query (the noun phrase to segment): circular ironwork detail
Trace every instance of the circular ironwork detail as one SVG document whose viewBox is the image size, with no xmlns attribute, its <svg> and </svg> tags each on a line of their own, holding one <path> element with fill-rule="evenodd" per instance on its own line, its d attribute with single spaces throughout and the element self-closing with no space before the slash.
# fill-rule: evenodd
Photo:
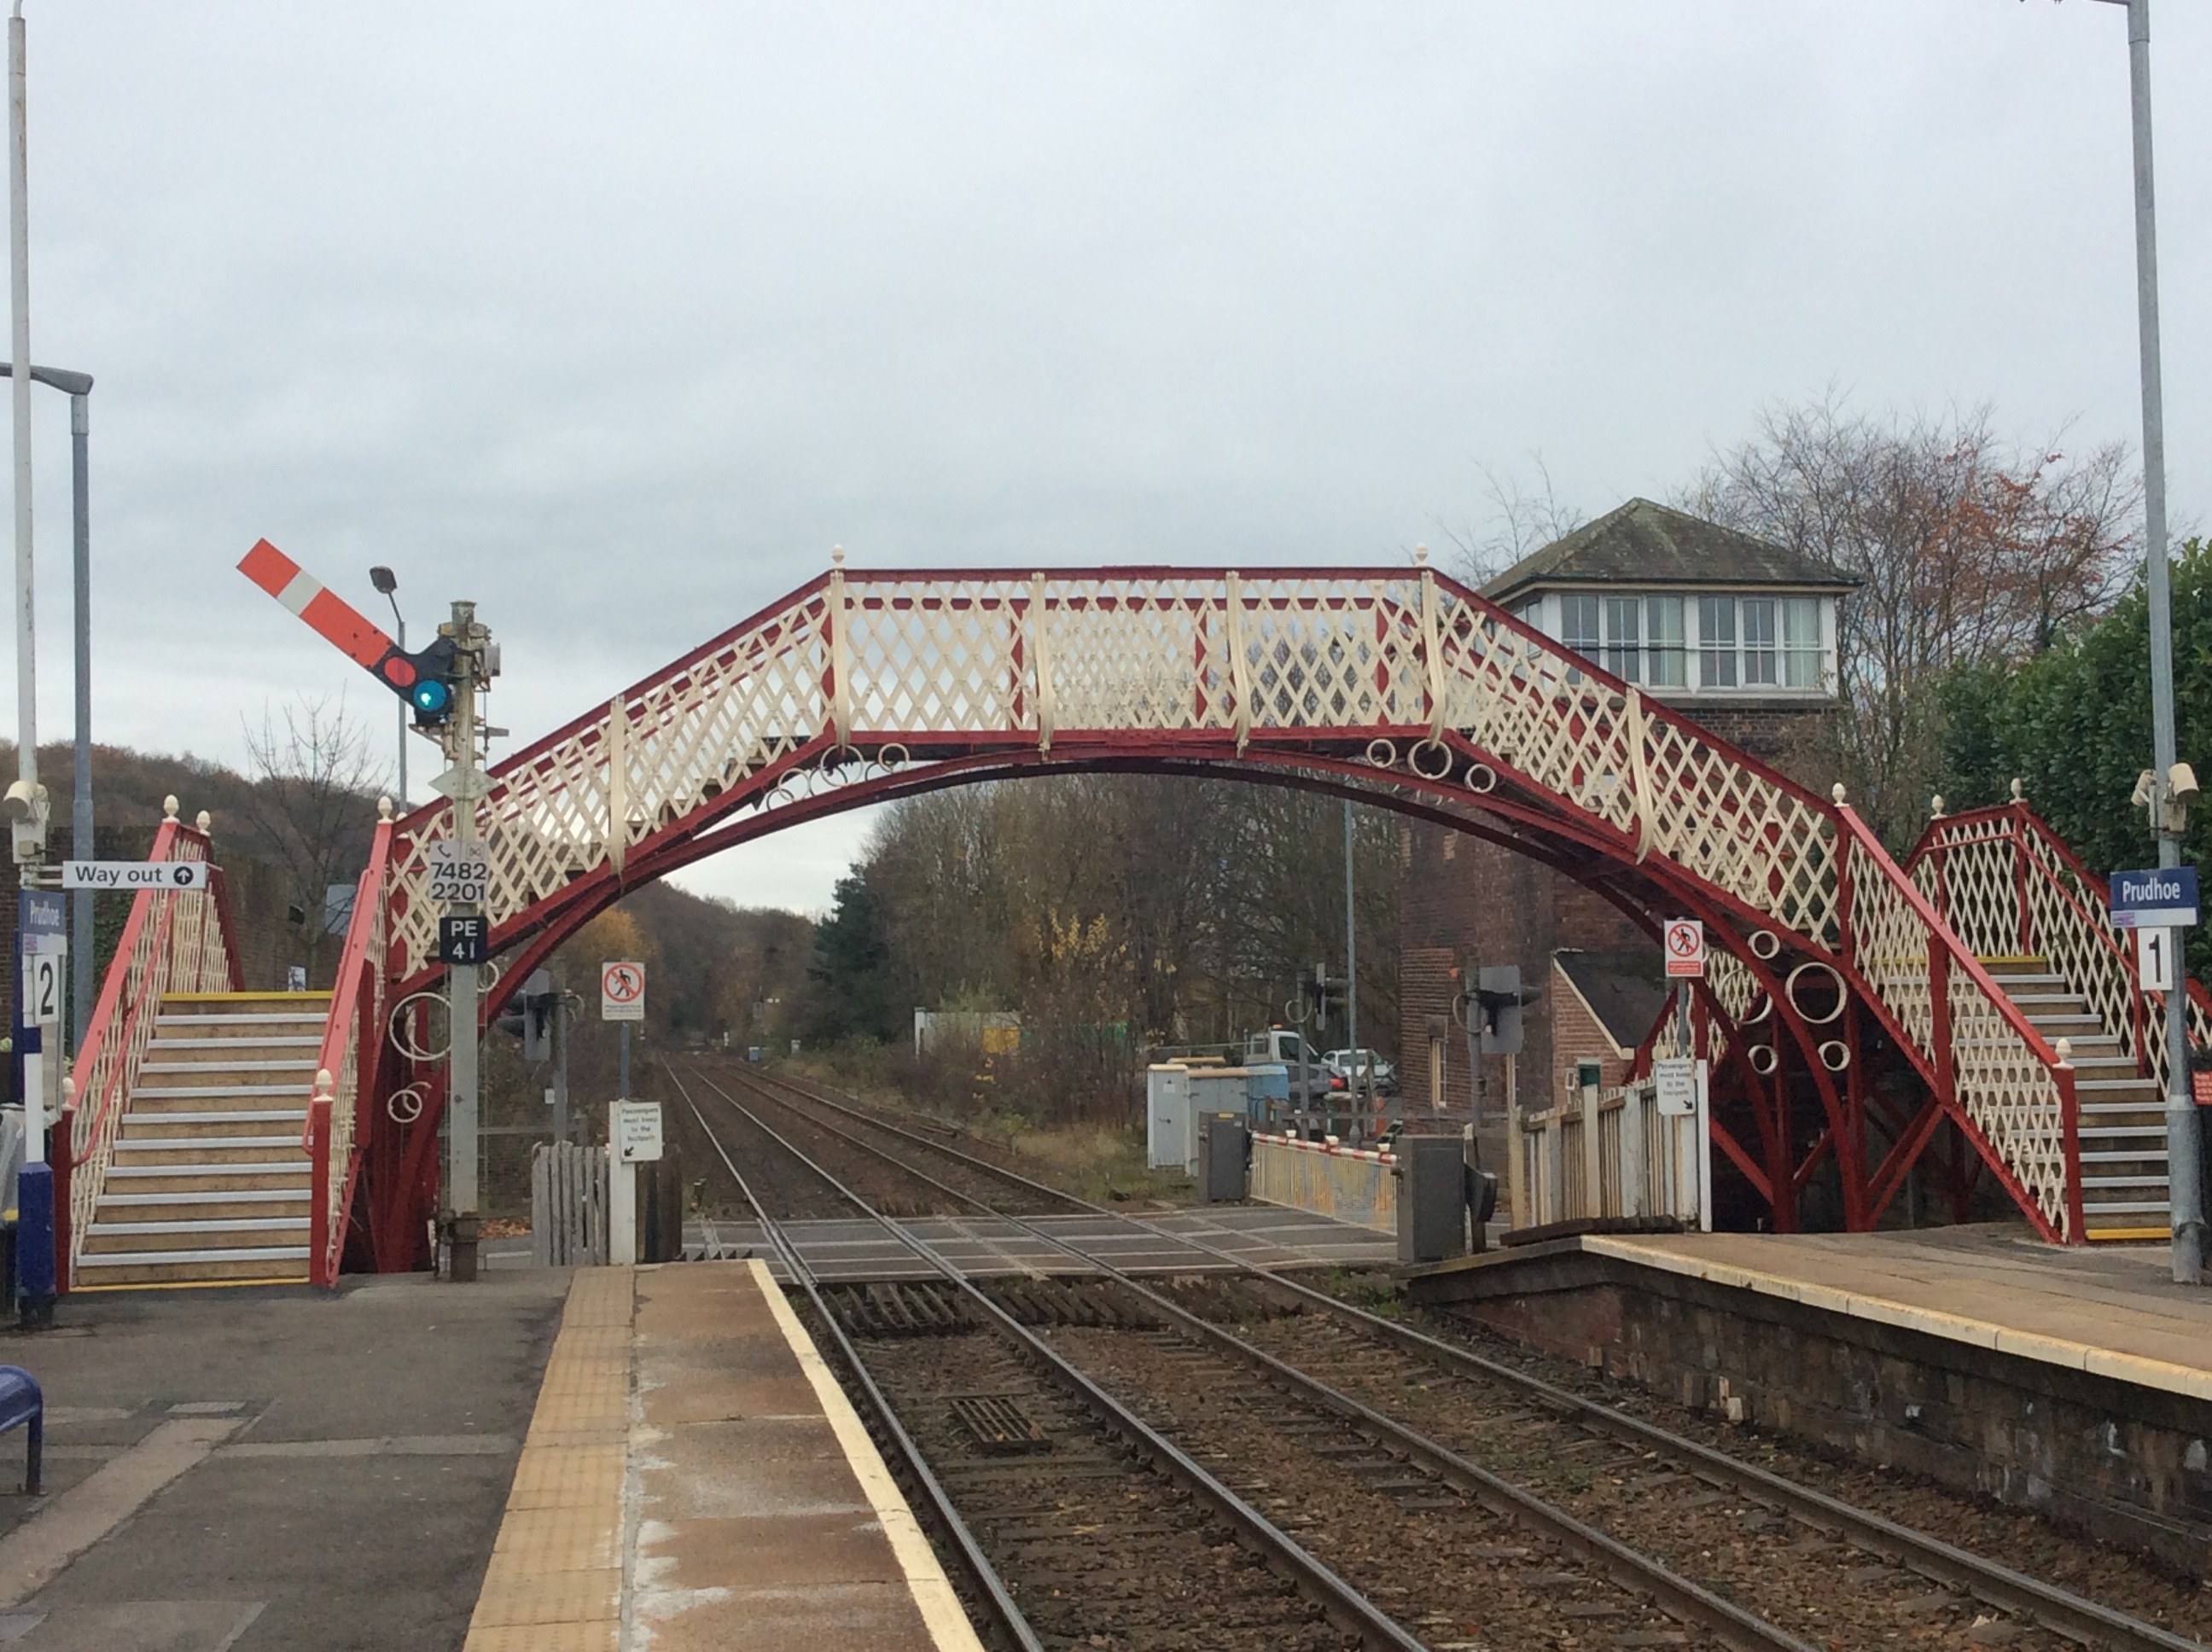
<svg viewBox="0 0 2212 1652">
<path fill-rule="evenodd" d="M 1450 750 L 1439 741 L 1425 740 L 1410 748 L 1407 755 L 1407 768 L 1424 780 L 1438 780 L 1444 779 L 1451 770 L 1453 761 Z M 1441 761 L 1441 766 L 1432 771 L 1423 767 L 1423 751 L 1433 751 Z"/>
<path fill-rule="evenodd" d="M 1848 991 L 1838 972 L 1825 963 L 1814 960 L 1798 964 L 1785 979 L 1785 991 L 1793 1009 L 1808 1025 L 1817 1026 L 1831 1023 L 1840 1017 L 1848 1000 Z M 1799 983 L 1808 971 L 1820 971 L 1833 983 L 1836 997 L 1834 1005 L 1824 1015 L 1816 1015 L 1808 1011 L 1799 999 Z"/>
<path fill-rule="evenodd" d="M 1364 756 L 1370 765 L 1381 768 L 1393 768 L 1397 763 L 1397 752 L 1394 742 L 1379 737 L 1370 741 Z"/>
<path fill-rule="evenodd" d="M 1750 949 L 1755 957 L 1763 961 L 1770 961 L 1778 956 L 1781 949 L 1779 938 L 1771 931 L 1760 930 L 1753 932 L 1749 938 Z"/>
<path fill-rule="evenodd" d="M 1740 1027 L 1748 1027 L 1760 1024 L 1772 1013 L 1773 999 L 1761 989 L 1755 994 L 1756 1013 L 1748 1013 L 1738 1018 L 1736 1024 Z"/>
<path fill-rule="evenodd" d="M 1778 1057 L 1773 1045 L 1762 1044 L 1748 1046 L 1747 1054 L 1747 1059 L 1754 1072 L 1761 1076 L 1771 1075 L 1778 1064 Z"/>
<path fill-rule="evenodd" d="M 393 1006 L 389 1017 L 389 1034 L 393 1048 L 412 1062 L 432 1064 L 446 1060 L 451 1050 L 449 1005 L 442 994 L 433 989 L 425 989 L 408 995 Z M 420 1000 L 448 1008 L 448 1037 L 445 1047 L 435 1051 L 416 1047 L 405 1029 L 405 1017 L 410 1007 Z"/>
<path fill-rule="evenodd" d="M 1498 783 L 1498 774 L 1490 766 L 1478 760 L 1470 760 L 1464 774 L 1463 782 L 1468 790 L 1479 793 L 1487 793 L 1494 790 Z M 1483 778 L 1478 780 L 1478 774 Z"/>
<path fill-rule="evenodd" d="M 1832 1040 L 1821 1043 L 1818 1048 L 1820 1056 L 1824 1065 L 1832 1072 L 1844 1072 L 1850 1064 L 1851 1054 L 1849 1048 L 1841 1040 Z"/>
<path fill-rule="evenodd" d="M 394 1122 L 403 1125 L 412 1124 L 421 1116 L 426 1100 L 418 1085 L 410 1085 L 394 1092 L 386 1101 L 386 1111 Z"/>
</svg>

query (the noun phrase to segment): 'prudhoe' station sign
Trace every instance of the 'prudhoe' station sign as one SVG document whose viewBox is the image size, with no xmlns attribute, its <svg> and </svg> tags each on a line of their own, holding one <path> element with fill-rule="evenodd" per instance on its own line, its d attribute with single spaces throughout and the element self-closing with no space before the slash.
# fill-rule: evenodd
<svg viewBox="0 0 2212 1652">
<path fill-rule="evenodd" d="M 2167 928 L 2195 926 L 2198 920 L 2198 878 L 2195 867 L 2118 871 L 2110 877 L 2110 907 L 2114 925 L 2130 928 Z"/>
</svg>

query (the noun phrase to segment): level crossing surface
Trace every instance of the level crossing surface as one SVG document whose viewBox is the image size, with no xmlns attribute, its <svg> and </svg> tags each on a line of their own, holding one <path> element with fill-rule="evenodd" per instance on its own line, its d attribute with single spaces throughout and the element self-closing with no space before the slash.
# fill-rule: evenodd
<svg viewBox="0 0 2212 1652">
<path fill-rule="evenodd" d="M 969 1274 L 1085 1274 L 1097 1269 L 1063 1247 L 1074 1247 L 1129 1272 L 1174 1274 L 1232 1271 L 1244 1266 L 1271 1269 L 1388 1266 L 1396 1259 L 1394 1237 L 1295 1209 L 1256 1205 L 1120 1214 L 1029 1217 L 1019 1222 L 982 1216 L 908 1218 L 896 1225 Z M 787 1221 L 780 1225 L 817 1278 L 826 1282 L 906 1280 L 938 1278 L 936 1270 L 875 1219 Z M 785 1271 L 755 1222 L 730 1220 L 693 1230 L 693 1254 L 766 1258 L 781 1281 Z"/>
</svg>

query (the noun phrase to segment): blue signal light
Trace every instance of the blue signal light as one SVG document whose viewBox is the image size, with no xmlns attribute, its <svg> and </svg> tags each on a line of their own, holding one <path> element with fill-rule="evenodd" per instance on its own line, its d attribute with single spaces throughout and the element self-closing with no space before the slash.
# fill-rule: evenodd
<svg viewBox="0 0 2212 1652">
<path fill-rule="evenodd" d="M 428 718 L 444 714 L 450 710 L 453 697 L 451 685 L 438 677 L 427 677 L 418 680 L 409 691 L 410 701 L 418 716 Z"/>
</svg>

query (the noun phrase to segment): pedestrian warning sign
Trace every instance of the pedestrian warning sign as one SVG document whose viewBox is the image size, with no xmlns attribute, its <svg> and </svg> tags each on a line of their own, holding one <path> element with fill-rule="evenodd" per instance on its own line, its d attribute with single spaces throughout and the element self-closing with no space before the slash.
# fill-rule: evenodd
<svg viewBox="0 0 2212 1652">
<path fill-rule="evenodd" d="M 1705 974 L 1706 941 L 1702 921 L 1684 919 L 1667 919 L 1662 932 L 1667 977 L 1703 978 Z"/>
<path fill-rule="evenodd" d="M 603 1021 L 643 1021 L 644 1016 L 645 970 L 641 962 L 617 961 L 604 963 L 601 979 L 601 1013 Z"/>
</svg>

